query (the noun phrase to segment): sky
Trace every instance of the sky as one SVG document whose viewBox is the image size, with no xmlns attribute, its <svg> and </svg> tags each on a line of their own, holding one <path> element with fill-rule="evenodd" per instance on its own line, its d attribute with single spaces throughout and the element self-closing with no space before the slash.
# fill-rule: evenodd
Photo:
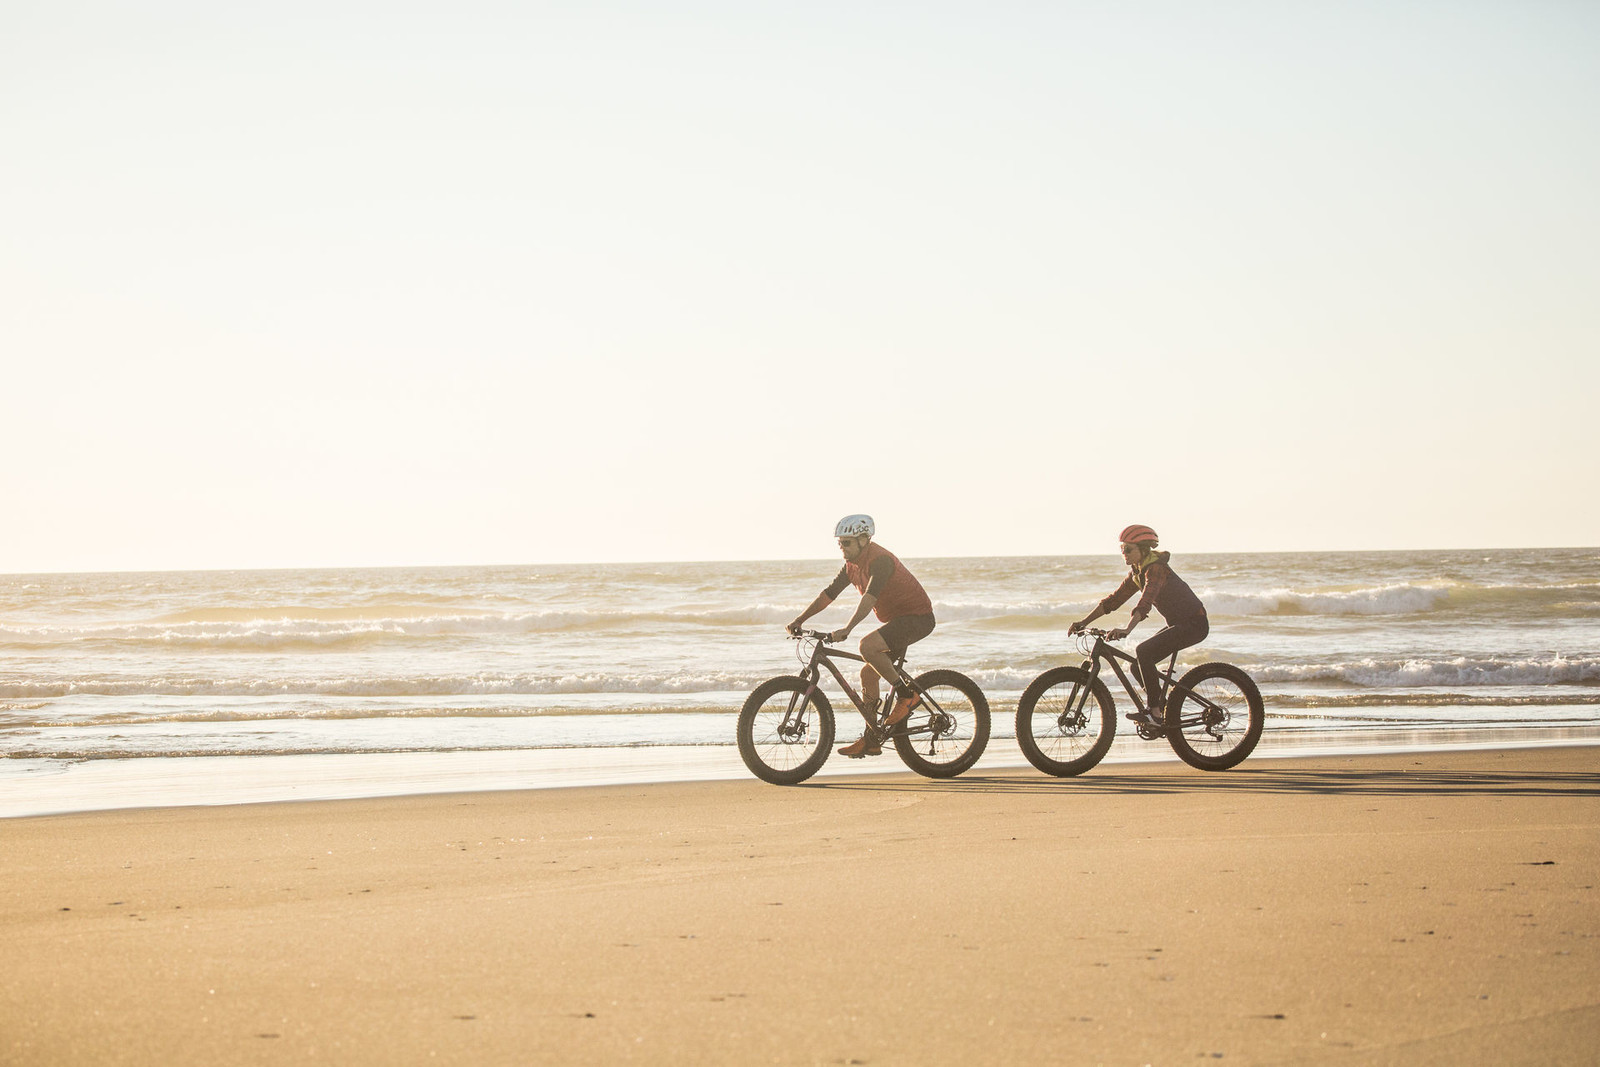
<svg viewBox="0 0 1600 1067">
<path fill-rule="evenodd" d="M 1140 521 L 1186 552 L 1600 545 L 1600 5 L 1583 2 L 837 2 L 298 2 L 8 0 L 0 9 L 0 572 L 832 557 L 835 519 L 872 512 L 883 543 L 905 556 L 1114 553 L 1116 531 Z"/>
</svg>

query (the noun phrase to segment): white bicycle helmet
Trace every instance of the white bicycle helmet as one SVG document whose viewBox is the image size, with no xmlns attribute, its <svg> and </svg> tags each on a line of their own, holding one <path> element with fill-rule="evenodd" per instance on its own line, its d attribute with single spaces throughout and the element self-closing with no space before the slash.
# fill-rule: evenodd
<svg viewBox="0 0 1600 1067">
<path fill-rule="evenodd" d="M 871 516 L 864 514 L 852 514 L 841 519 L 836 525 L 834 536 L 837 538 L 865 536 L 871 538 L 875 532 L 875 525 Z"/>
</svg>

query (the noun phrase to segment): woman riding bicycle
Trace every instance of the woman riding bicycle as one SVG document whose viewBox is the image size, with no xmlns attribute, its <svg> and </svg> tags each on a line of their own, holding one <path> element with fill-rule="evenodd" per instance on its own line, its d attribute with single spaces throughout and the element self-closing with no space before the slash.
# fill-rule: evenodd
<svg viewBox="0 0 1600 1067">
<path fill-rule="evenodd" d="M 1137 523 L 1124 529 L 1119 537 L 1121 554 L 1131 570 L 1118 588 L 1100 602 L 1090 614 L 1069 626 L 1069 634 L 1077 634 L 1093 621 L 1117 609 L 1137 591 L 1143 592 L 1126 626 L 1108 632 L 1106 637 L 1114 642 L 1127 637 L 1154 609 L 1168 622 L 1165 628 L 1136 647 L 1135 678 L 1144 684 L 1149 697 L 1145 714 L 1129 713 L 1126 718 L 1158 728 L 1162 723 L 1162 699 L 1159 663 L 1179 650 L 1201 643 L 1209 634 L 1209 623 L 1204 606 L 1191 589 L 1169 566 L 1171 553 L 1155 551 L 1160 543 L 1155 530 Z"/>
<path fill-rule="evenodd" d="M 804 622 L 830 605 L 849 584 L 863 595 L 848 624 L 829 635 L 833 641 L 842 641 L 872 611 L 883 624 L 860 641 L 859 650 L 864 661 L 861 678 L 867 728 L 859 740 L 838 750 L 842 756 L 857 758 L 881 754 L 883 740 L 875 717 L 879 704 L 879 677 L 893 685 L 896 703 L 881 725 L 890 728 L 906 719 L 917 699 L 893 665 L 891 657 L 904 653 L 909 645 L 931 634 L 936 624 L 930 600 L 920 583 L 894 554 L 872 541 L 876 526 L 869 515 L 859 514 L 844 517 L 836 526 L 835 536 L 845 563 L 832 583 L 785 628 L 792 634 L 798 633 Z"/>
</svg>

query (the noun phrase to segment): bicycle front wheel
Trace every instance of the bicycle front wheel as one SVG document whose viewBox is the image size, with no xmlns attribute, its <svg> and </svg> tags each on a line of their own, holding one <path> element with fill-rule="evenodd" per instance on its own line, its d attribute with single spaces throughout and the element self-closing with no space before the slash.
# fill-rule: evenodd
<svg viewBox="0 0 1600 1067">
<path fill-rule="evenodd" d="M 1019 701 L 1016 719 L 1017 740 L 1022 753 L 1037 770 L 1056 776 L 1064 777 L 1080 775 L 1099 763 L 1110 749 L 1115 736 L 1116 724 L 1113 699 L 1103 682 L 1079 667 L 1063 666 L 1045 672 L 1030 684 Z"/>
<path fill-rule="evenodd" d="M 990 731 L 990 714 L 986 698 L 975 682 L 954 670 L 934 670 L 916 677 L 913 684 L 922 697 L 920 702 L 890 736 L 901 759 L 913 771 L 929 778 L 949 778 L 963 773 L 977 761 L 986 747 Z"/>
<path fill-rule="evenodd" d="M 1207 771 L 1227 770 L 1245 759 L 1255 748 L 1264 727 L 1264 704 L 1258 688 L 1247 672 L 1231 664 L 1212 662 L 1195 667 L 1173 685 L 1165 708 L 1168 740 L 1179 757 L 1190 766 Z"/>
<path fill-rule="evenodd" d="M 823 692 L 798 677 L 785 676 L 771 679 L 758 686 L 745 701 L 738 718 L 737 739 L 741 758 L 754 775 L 772 784 L 793 785 L 804 781 L 817 772 L 829 756 L 834 737 L 835 727 L 831 706 Z"/>
</svg>

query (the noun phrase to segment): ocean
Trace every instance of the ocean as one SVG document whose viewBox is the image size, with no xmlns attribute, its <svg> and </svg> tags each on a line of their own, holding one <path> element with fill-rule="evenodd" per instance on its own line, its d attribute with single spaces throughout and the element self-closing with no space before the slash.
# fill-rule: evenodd
<svg viewBox="0 0 1600 1067">
<path fill-rule="evenodd" d="M 765 678 L 796 671 L 795 646 L 781 628 L 833 577 L 838 559 L 804 561 L 16 575 L 0 579 L 0 816 L 88 808 L 745 774 L 734 749 L 734 719 L 746 693 Z M 1600 548 L 1472 551 L 1174 555 L 1172 564 L 1208 605 L 1212 635 L 1179 664 L 1224 659 L 1251 671 L 1267 700 L 1263 753 L 1306 742 L 1358 749 L 1471 738 L 1482 743 L 1600 740 Z M 952 668 L 972 676 L 990 698 L 995 730 L 983 765 L 1021 764 L 1011 719 L 1019 692 L 1043 669 L 1081 659 L 1065 629 L 1122 578 L 1120 561 L 1105 556 L 906 559 L 933 598 L 939 628 L 911 651 L 911 669 Z M 852 590 L 811 625 L 842 625 L 855 599 Z M 896 769 L 892 755 L 866 764 L 843 769 Z M 1156 632 L 1154 618 L 1134 638 Z"/>
</svg>

